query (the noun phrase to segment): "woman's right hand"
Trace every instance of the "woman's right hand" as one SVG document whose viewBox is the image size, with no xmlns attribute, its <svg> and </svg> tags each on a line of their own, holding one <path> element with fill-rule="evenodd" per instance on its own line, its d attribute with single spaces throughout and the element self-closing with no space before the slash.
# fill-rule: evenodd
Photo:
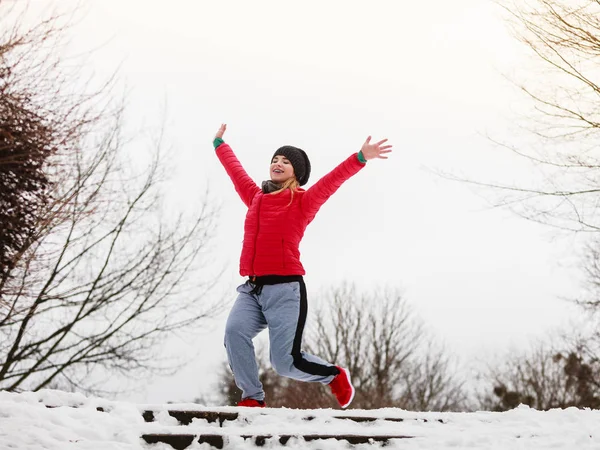
<svg viewBox="0 0 600 450">
<path fill-rule="evenodd" d="M 227 127 L 226 124 L 222 124 L 218 131 L 217 132 L 215 136 L 215 138 L 219 138 L 222 139 Z"/>
</svg>

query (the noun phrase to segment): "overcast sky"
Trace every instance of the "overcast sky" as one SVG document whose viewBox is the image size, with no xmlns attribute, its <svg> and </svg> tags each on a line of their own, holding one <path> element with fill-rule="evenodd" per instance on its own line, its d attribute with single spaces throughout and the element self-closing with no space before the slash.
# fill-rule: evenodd
<svg viewBox="0 0 600 450">
<path fill-rule="evenodd" d="M 509 34 L 499 9 L 491 1 L 470 0 L 414 2 L 382 1 L 182 1 L 104 0 L 81 2 L 80 19 L 73 30 L 72 52 L 96 49 L 87 62 L 100 79 L 117 69 L 128 93 L 127 125 L 153 127 L 166 113 L 167 139 L 173 150 L 171 201 L 183 208 L 199 201 L 206 185 L 222 204 L 214 258 L 228 267 L 221 287 L 234 299 L 245 209 L 213 153 L 212 139 L 221 122 L 229 124 L 225 138 L 256 182 L 268 177 L 268 162 L 274 150 L 284 144 L 299 146 L 309 154 L 313 169 L 308 187 L 362 145 L 367 136 L 389 139 L 395 150 L 388 161 L 372 161 L 331 198 L 308 229 L 301 248 L 309 294 L 313 298 L 323 288 L 353 280 L 361 289 L 384 285 L 401 288 L 434 334 L 464 360 L 521 345 L 566 322 L 572 311 L 560 297 L 574 294 L 578 288 L 572 240 L 488 205 L 495 195 L 438 177 L 434 171 L 458 173 L 482 180 L 525 180 L 529 175 L 518 160 L 494 147 L 486 135 L 519 142 L 511 122 L 527 100 L 503 76 L 518 76 L 529 63 L 523 48 Z M 195 361 L 174 379 L 158 380 L 144 393 L 131 394 L 134 401 L 190 400 L 211 381 L 212 366 L 225 359 L 221 331 L 226 317 L 221 317 L 207 334 L 177 343 Z"/>
</svg>

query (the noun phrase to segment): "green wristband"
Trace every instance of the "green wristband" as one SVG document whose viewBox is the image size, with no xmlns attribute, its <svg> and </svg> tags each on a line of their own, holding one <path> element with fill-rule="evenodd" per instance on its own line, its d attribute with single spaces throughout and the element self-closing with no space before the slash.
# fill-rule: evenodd
<svg viewBox="0 0 600 450">
<path fill-rule="evenodd" d="M 358 152 L 358 159 L 361 163 L 365 164 L 367 161 L 364 157 L 363 152 L 362 154 L 362 150 Z"/>
<path fill-rule="evenodd" d="M 222 138 L 216 137 L 213 142 L 214 147 L 215 149 L 219 146 L 224 143 L 224 140 Z"/>
</svg>

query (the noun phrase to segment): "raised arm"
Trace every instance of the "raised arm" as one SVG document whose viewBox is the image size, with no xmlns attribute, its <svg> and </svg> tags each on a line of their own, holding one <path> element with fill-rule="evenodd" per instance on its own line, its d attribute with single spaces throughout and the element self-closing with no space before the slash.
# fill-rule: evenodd
<svg viewBox="0 0 600 450">
<path fill-rule="evenodd" d="M 367 160 L 378 158 L 381 159 L 387 159 L 387 154 L 391 152 L 392 145 L 383 145 L 387 142 L 387 138 L 371 145 L 371 136 L 369 136 L 363 145 L 361 151 L 352 155 L 323 177 L 303 194 L 302 207 L 305 216 L 312 220 L 320 208 L 327 200 L 344 182 L 357 173 L 366 165 Z"/>
<path fill-rule="evenodd" d="M 223 136 L 226 129 L 226 124 L 222 124 L 215 136 L 214 142 L 213 142 L 217 156 L 222 164 L 233 183 L 236 190 L 245 205 L 249 207 L 255 195 L 259 193 L 260 189 L 247 173 L 234 153 L 230 146 L 223 141 Z"/>
</svg>

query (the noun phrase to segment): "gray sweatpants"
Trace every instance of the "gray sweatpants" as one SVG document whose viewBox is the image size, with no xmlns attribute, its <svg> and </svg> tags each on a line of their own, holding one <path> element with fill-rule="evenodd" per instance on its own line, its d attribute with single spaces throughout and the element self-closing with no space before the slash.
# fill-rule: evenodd
<svg viewBox="0 0 600 450">
<path fill-rule="evenodd" d="M 254 286 L 248 281 L 237 288 L 238 295 L 227 320 L 225 332 L 225 343 L 229 364 L 233 372 L 237 386 L 242 390 L 242 398 L 250 398 L 263 401 L 265 396 L 259 376 L 252 339 L 268 326 L 270 343 L 270 361 L 277 374 L 302 381 L 328 383 L 340 372 L 335 366 L 315 356 L 301 351 L 302 336 L 307 312 L 306 288 L 303 281 L 271 285 L 263 285 L 261 293 L 251 293 Z"/>
</svg>

